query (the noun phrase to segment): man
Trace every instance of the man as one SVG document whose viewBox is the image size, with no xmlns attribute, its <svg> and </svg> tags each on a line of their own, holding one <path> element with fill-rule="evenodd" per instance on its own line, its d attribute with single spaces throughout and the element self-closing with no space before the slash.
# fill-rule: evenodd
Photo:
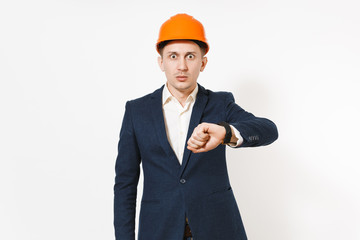
<svg viewBox="0 0 360 240">
<path fill-rule="evenodd" d="M 255 117 L 235 104 L 231 93 L 223 92 L 212 92 L 197 84 L 198 74 L 204 70 L 207 62 L 206 54 L 209 49 L 202 24 L 188 14 L 179 14 L 172 17 L 162 25 L 156 47 L 160 55 L 158 60 L 160 68 L 166 75 L 166 84 L 152 93 L 140 98 L 127 102 L 121 130 L 115 170 L 116 174 L 114 190 L 114 221 L 116 240 L 134 240 L 136 197 L 141 162 L 144 176 L 144 184 L 139 221 L 138 240 L 181 240 L 185 239 L 204 240 L 242 240 L 247 239 L 241 218 L 229 181 L 225 157 L 225 145 L 236 147 L 250 147 L 270 144 L 277 139 L 277 129 L 274 123 L 267 119 Z"/>
</svg>

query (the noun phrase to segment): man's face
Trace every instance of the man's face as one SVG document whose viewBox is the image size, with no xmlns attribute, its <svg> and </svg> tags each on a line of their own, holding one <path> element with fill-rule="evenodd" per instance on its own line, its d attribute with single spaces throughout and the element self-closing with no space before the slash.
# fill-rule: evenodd
<svg viewBox="0 0 360 240">
<path fill-rule="evenodd" d="M 183 40 L 177 40 L 169 43 L 164 47 L 162 56 L 158 59 L 161 70 L 165 73 L 167 80 L 167 85 L 169 89 L 172 94 L 189 94 L 196 86 L 199 73 L 203 71 L 205 67 L 207 62 L 207 58 L 202 56 L 200 47 L 195 43 L 191 41 Z"/>
</svg>

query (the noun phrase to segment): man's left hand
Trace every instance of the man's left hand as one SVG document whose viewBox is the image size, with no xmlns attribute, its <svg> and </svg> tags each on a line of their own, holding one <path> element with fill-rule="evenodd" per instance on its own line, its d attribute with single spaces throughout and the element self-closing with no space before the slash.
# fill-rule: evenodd
<svg viewBox="0 0 360 240">
<path fill-rule="evenodd" d="M 200 123 L 194 130 L 190 138 L 187 143 L 188 144 L 187 148 L 193 152 L 193 153 L 206 152 L 211 150 L 215 148 L 220 144 L 221 144 L 225 137 L 226 133 L 226 131 L 224 127 L 216 124 L 208 123 Z"/>
</svg>

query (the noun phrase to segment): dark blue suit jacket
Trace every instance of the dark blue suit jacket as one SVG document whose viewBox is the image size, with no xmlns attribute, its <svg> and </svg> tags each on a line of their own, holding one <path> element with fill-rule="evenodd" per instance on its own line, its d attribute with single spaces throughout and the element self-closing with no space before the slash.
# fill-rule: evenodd
<svg viewBox="0 0 360 240">
<path fill-rule="evenodd" d="M 243 240 L 247 239 L 242 220 L 229 181 L 225 156 L 225 146 L 221 145 L 208 152 L 194 154 L 185 147 L 182 164 L 180 164 L 167 139 L 162 108 L 162 87 L 153 93 L 138 99 L 127 102 L 118 145 L 118 155 L 115 168 L 116 172 L 114 191 L 114 221 L 116 240 L 134 240 L 136 196 L 141 162 L 144 176 L 144 186 L 140 214 L 138 240 L 183 240 L 185 216 L 188 217 L 194 240 Z M 238 129 L 244 139 L 243 147 L 249 147 L 267 145 L 276 140 L 278 136 L 277 129 L 274 123 L 267 119 L 256 117 L 235 104 L 232 93 L 222 92 L 214 92 L 205 89 L 199 85 L 199 89 L 192 113 L 187 138 L 189 139 L 195 127 L 201 122 L 216 123 L 223 121 L 227 122 Z"/>
</svg>

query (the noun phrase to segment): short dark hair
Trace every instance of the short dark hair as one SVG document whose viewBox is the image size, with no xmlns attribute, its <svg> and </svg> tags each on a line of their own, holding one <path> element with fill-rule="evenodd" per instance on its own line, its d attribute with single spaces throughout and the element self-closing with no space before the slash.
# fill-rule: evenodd
<svg viewBox="0 0 360 240">
<path fill-rule="evenodd" d="M 207 48 L 208 48 L 207 44 L 201 41 L 195 40 L 190 40 L 188 41 L 192 41 L 196 43 L 200 48 L 202 56 L 204 56 L 206 53 Z M 163 50 L 166 45 L 172 41 L 176 41 L 174 40 L 169 40 L 161 42 L 158 45 L 158 49 L 161 56 L 162 58 L 163 54 Z M 180 38 L 179 40 L 181 40 Z"/>
</svg>

